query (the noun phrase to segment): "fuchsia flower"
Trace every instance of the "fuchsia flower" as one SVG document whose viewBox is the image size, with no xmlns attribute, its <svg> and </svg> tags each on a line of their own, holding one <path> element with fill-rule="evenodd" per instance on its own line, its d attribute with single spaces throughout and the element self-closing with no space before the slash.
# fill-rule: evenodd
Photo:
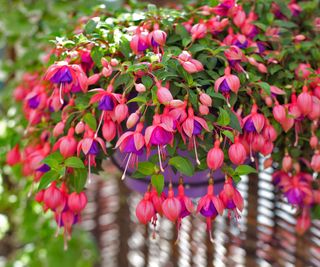
<svg viewBox="0 0 320 267">
<path fill-rule="evenodd" d="M 245 148 L 241 142 L 239 142 L 239 137 L 235 137 L 234 140 L 234 144 L 231 145 L 228 151 L 229 158 L 233 164 L 239 165 L 244 163 L 245 159 L 246 159 L 247 155 Z"/>
<path fill-rule="evenodd" d="M 130 42 L 130 46 L 132 50 L 136 55 L 140 54 L 145 51 L 148 47 L 148 33 L 141 28 L 139 27 L 137 27 L 136 32 L 133 36 Z"/>
<path fill-rule="evenodd" d="M 154 30 L 150 33 L 148 35 L 148 42 L 151 47 L 157 48 L 162 47 L 165 45 L 166 41 L 167 35 L 164 31 L 160 30 L 159 29 L 159 25 L 157 24 L 154 25 Z"/>
<path fill-rule="evenodd" d="M 110 113 L 114 111 L 116 106 L 117 106 L 117 103 L 120 103 L 124 100 L 120 99 L 122 98 L 121 94 L 119 94 L 113 93 L 113 89 L 114 89 L 112 84 L 111 84 L 107 87 L 107 91 L 101 88 L 97 88 L 89 91 L 92 92 L 99 92 L 93 96 L 92 97 L 90 101 L 90 105 L 91 104 L 98 102 L 98 109 L 102 111 L 96 132 L 97 134 L 99 130 L 106 113 Z M 120 116 L 127 115 L 127 110 L 126 113 L 119 115 Z M 124 112 L 126 111 L 122 109 L 123 113 Z"/>
<path fill-rule="evenodd" d="M 243 62 L 247 61 L 246 57 L 245 56 L 239 47 L 233 45 L 224 51 L 224 54 L 228 61 L 231 67 L 235 69 L 236 71 L 243 72 L 246 76 L 248 80 L 249 77 L 247 73 L 243 68 L 240 63 Z"/>
<path fill-rule="evenodd" d="M 6 158 L 6 163 L 11 166 L 13 166 L 19 163 L 21 159 L 21 155 L 20 153 L 19 146 L 18 144 L 16 145 L 7 153 Z"/>
<path fill-rule="evenodd" d="M 81 193 L 72 192 L 68 197 L 68 206 L 71 211 L 76 214 L 81 213 L 79 212 L 83 211 L 87 204 L 87 197 L 85 193 L 83 192 L 79 192 Z"/>
<path fill-rule="evenodd" d="M 282 179 L 279 184 L 283 191 L 287 199 L 290 204 L 295 205 L 301 206 L 301 205 L 309 203 L 312 199 L 312 192 L 309 184 L 305 179 L 309 176 L 307 176 L 302 173 L 295 175 L 289 179 Z"/>
<path fill-rule="evenodd" d="M 126 153 L 128 154 L 128 158 L 124 172 L 122 176 L 122 179 L 124 179 L 126 174 L 127 169 L 130 162 L 136 165 L 137 165 L 138 161 L 138 155 L 142 155 L 144 146 L 145 146 L 145 142 L 143 134 L 141 134 L 142 129 L 143 131 L 144 126 L 142 122 L 140 122 L 136 127 L 135 131 L 128 131 L 123 134 L 119 139 L 116 144 L 115 149 L 119 147 L 119 148 L 122 153 Z"/>
<path fill-rule="evenodd" d="M 60 61 L 50 66 L 45 74 L 44 79 L 50 81 L 55 84 L 59 84 L 59 91 L 60 101 L 63 105 L 63 93 L 69 93 L 73 88 L 78 87 L 85 93 L 87 90 L 87 76 L 79 65 L 75 64 L 70 65 L 65 61 Z"/>
<path fill-rule="evenodd" d="M 164 156 L 163 147 L 168 144 L 172 145 L 173 139 L 173 135 L 174 129 L 166 123 L 162 123 L 159 115 L 155 114 L 153 119 L 153 123 L 152 126 L 147 127 L 145 133 L 145 141 L 147 149 L 147 152 L 150 151 L 150 147 L 153 145 L 158 147 L 158 153 L 160 168 L 160 169 L 163 173 L 164 171 L 161 158 Z"/>
<path fill-rule="evenodd" d="M 234 0 L 220 0 L 220 4 L 213 8 L 213 12 L 217 15 L 224 16 L 228 16 L 229 10 L 235 6 L 236 1 Z"/>
<path fill-rule="evenodd" d="M 111 118 L 107 116 L 103 124 L 102 129 L 102 134 L 105 140 L 109 142 L 111 142 L 115 137 L 117 132 L 117 128 L 116 124 Z"/>
<path fill-rule="evenodd" d="M 296 225 L 296 230 L 299 235 L 301 235 L 303 234 L 310 228 L 311 224 L 311 219 L 310 208 L 308 207 L 304 207 L 302 210 L 302 214 L 298 217 Z"/>
<path fill-rule="evenodd" d="M 75 138 L 74 137 L 74 129 L 75 128 L 71 127 L 68 132 L 67 136 L 62 137 L 57 141 L 53 147 L 53 151 L 57 150 L 59 148 L 60 153 L 62 154 L 64 158 L 67 158 L 72 156 L 76 153 L 77 149 L 77 142 Z"/>
<path fill-rule="evenodd" d="M 246 19 L 246 14 L 243 10 L 241 6 L 238 6 L 238 8 L 233 18 L 233 23 L 239 28 L 241 28 L 244 23 Z"/>
<path fill-rule="evenodd" d="M 157 97 L 160 103 L 166 105 L 170 104 L 173 99 L 173 97 L 169 89 L 165 87 L 162 86 L 161 83 L 157 82 L 156 84 L 157 88 Z"/>
<path fill-rule="evenodd" d="M 156 213 L 150 197 L 150 192 L 146 192 L 143 199 L 140 201 L 136 208 L 136 216 L 141 224 L 146 224 L 151 221 L 151 220 L 155 215 Z"/>
<path fill-rule="evenodd" d="M 228 217 L 231 218 L 232 213 L 234 214 L 236 219 L 240 218 L 239 212 L 241 212 L 242 211 L 244 206 L 244 202 L 242 197 L 238 190 L 234 187 L 232 178 L 228 177 L 227 177 L 222 191 L 220 192 L 219 197 L 223 203 L 225 208 L 228 209 Z"/>
<path fill-rule="evenodd" d="M 312 106 L 313 100 L 312 102 L 312 97 L 308 91 L 308 90 L 307 86 L 303 86 L 303 90 L 302 93 L 300 93 L 297 99 L 297 103 L 298 107 L 302 114 L 306 116 L 307 115 L 312 111 Z"/>
<path fill-rule="evenodd" d="M 182 207 L 180 202 L 178 198 L 174 196 L 174 192 L 172 188 L 172 185 L 170 184 L 167 198 L 163 201 L 162 206 L 163 215 L 168 219 L 173 222 L 176 223 L 179 218 L 181 211 Z"/>
<path fill-rule="evenodd" d="M 200 22 L 192 26 L 191 30 L 190 31 L 192 37 L 192 41 L 193 40 L 204 38 L 207 32 L 207 28 L 206 24 L 202 21 L 200 21 Z"/>
<path fill-rule="evenodd" d="M 315 151 L 315 153 L 312 158 L 311 161 L 311 163 L 310 164 L 312 169 L 316 172 L 320 172 L 320 155 L 319 151 Z"/>
<path fill-rule="evenodd" d="M 227 96 L 227 100 L 229 97 L 229 95 L 231 91 L 237 94 L 240 87 L 240 82 L 239 78 L 235 75 L 233 75 L 232 76 L 230 67 L 227 67 L 225 70 L 225 75 L 219 78 L 215 81 L 214 87 L 216 92 L 221 92 L 222 94 Z"/>
<path fill-rule="evenodd" d="M 256 104 L 253 104 L 251 112 L 251 114 L 247 116 L 243 119 L 244 126 L 244 130 L 249 133 L 260 133 L 264 127 L 266 119 L 265 119 L 264 115 L 261 114 L 257 112 L 258 110 L 258 108 Z"/>
<path fill-rule="evenodd" d="M 95 156 L 99 154 L 100 150 L 99 146 L 100 146 L 105 154 L 107 154 L 106 147 L 106 146 L 102 138 L 96 136 L 92 130 L 88 129 L 85 134 L 84 139 L 83 139 L 78 143 L 77 150 L 77 154 L 79 157 L 81 150 L 87 158 L 88 160 L 88 181 L 90 184 L 91 180 L 91 165 L 95 165 Z"/>
<path fill-rule="evenodd" d="M 214 171 L 220 168 L 222 165 L 224 161 L 224 154 L 222 150 L 219 146 L 220 146 L 220 141 L 218 140 L 216 140 L 212 149 L 210 149 L 207 155 L 207 163 L 208 167 Z"/>
<path fill-rule="evenodd" d="M 166 194 L 163 192 L 159 195 L 155 188 L 153 187 L 150 194 L 151 200 L 155 210 L 161 216 L 163 215 L 162 204 L 166 198 Z"/>
<path fill-rule="evenodd" d="M 292 168 L 293 164 L 293 163 L 292 159 L 288 153 L 286 153 L 286 154 L 282 160 L 282 169 L 286 172 L 290 172 Z"/>
<path fill-rule="evenodd" d="M 219 16 L 217 16 L 209 19 L 206 24 L 208 29 L 213 35 L 217 35 L 223 31 L 229 23 L 229 20 L 226 18 L 221 19 Z"/>
<path fill-rule="evenodd" d="M 210 178 L 208 188 L 207 194 L 200 199 L 198 205 L 197 209 L 197 213 L 201 213 L 204 217 L 206 217 L 207 226 L 207 230 L 209 233 L 210 239 L 213 243 L 213 240 L 211 230 L 211 224 L 212 220 L 214 220 L 218 214 L 222 215 L 224 210 L 224 206 L 222 200 L 221 202 L 220 198 L 214 195 L 214 191 L 213 182 L 212 178 Z"/>
<path fill-rule="evenodd" d="M 184 51 L 178 56 L 178 60 L 184 69 L 189 73 L 194 73 L 202 71 L 204 68 L 201 62 L 195 59 L 193 59 L 189 52 L 185 51 Z"/>
<path fill-rule="evenodd" d="M 179 214 L 177 222 L 177 228 L 178 234 L 177 241 L 179 240 L 180 234 L 181 222 L 184 217 L 188 216 L 192 213 L 194 212 L 194 206 L 190 198 L 186 196 L 185 197 L 183 182 L 181 177 L 180 180 L 178 188 L 178 197 L 177 197 L 180 202 L 181 206 L 180 214 Z"/>
<path fill-rule="evenodd" d="M 190 143 L 190 148 L 194 147 L 196 159 L 197 164 L 200 165 L 200 160 L 199 162 L 198 156 L 196 142 L 196 136 L 202 135 L 201 134 L 203 128 L 207 131 L 209 131 L 208 125 L 204 119 L 194 115 L 193 107 L 189 107 L 188 110 L 188 116 L 187 118 L 182 124 L 183 133 L 187 135 L 187 136 L 190 140 L 189 145 Z M 191 141 L 192 138 L 192 143 Z"/>
</svg>

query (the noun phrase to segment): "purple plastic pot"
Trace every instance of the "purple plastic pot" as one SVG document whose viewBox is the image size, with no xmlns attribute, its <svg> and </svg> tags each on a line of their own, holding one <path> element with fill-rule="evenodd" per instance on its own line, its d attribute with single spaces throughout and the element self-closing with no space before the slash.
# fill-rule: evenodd
<svg viewBox="0 0 320 267">
<path fill-rule="evenodd" d="M 191 177 L 185 176 L 183 175 L 185 190 L 186 195 L 190 197 L 197 197 L 204 196 L 207 192 L 208 181 L 210 173 L 209 169 L 197 172 Z M 142 193 L 146 192 L 147 188 L 150 183 L 150 177 L 141 178 L 137 179 L 135 178 L 131 178 L 130 175 L 135 171 L 132 167 L 127 170 L 127 175 L 125 179 L 125 184 L 131 189 L 138 192 Z M 169 165 L 165 168 L 165 172 L 163 174 L 165 178 L 165 191 L 167 194 L 167 186 L 169 182 L 169 177 L 171 177 L 172 182 L 175 193 L 177 193 L 177 189 L 180 175 L 179 173 L 175 174 L 171 166 Z M 118 149 L 111 158 L 117 167 L 123 171 L 123 167 L 125 162 L 126 153 L 121 153 Z M 215 193 L 218 194 L 222 189 L 224 181 L 224 174 L 220 171 L 216 171 L 213 176 L 214 178 L 215 189 Z M 188 151 L 178 151 L 178 154 L 183 157 L 185 157 L 195 164 L 195 160 L 190 156 Z M 139 157 L 139 162 L 148 161 L 145 153 Z"/>
</svg>

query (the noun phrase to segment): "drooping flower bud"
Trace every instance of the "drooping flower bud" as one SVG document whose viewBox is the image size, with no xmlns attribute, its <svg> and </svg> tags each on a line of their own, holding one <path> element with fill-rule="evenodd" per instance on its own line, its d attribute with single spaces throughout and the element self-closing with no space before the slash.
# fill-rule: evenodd
<svg viewBox="0 0 320 267">
<path fill-rule="evenodd" d="M 224 154 L 220 147 L 220 141 L 218 140 L 216 140 L 213 148 L 209 150 L 208 154 L 207 155 L 207 163 L 208 167 L 214 171 L 218 169 L 222 166 L 224 159 Z"/>
<path fill-rule="evenodd" d="M 199 107 L 199 111 L 201 115 L 208 115 L 209 114 L 209 110 L 208 106 L 201 104 Z"/>
<path fill-rule="evenodd" d="M 309 143 L 312 149 L 316 149 L 318 145 L 318 140 L 317 136 L 313 135 L 312 135 L 310 139 Z"/>
<path fill-rule="evenodd" d="M 140 223 L 145 224 L 147 224 L 152 219 L 155 214 L 155 210 L 153 205 L 150 199 L 150 193 L 148 192 L 146 192 L 143 199 L 140 201 L 136 208 L 136 215 Z"/>
<path fill-rule="evenodd" d="M 299 95 L 297 99 L 297 104 L 299 108 L 299 109 L 303 115 L 307 115 L 311 112 L 312 108 L 312 102 L 313 104 L 312 98 L 308 91 L 308 89 L 305 85 L 303 88 L 303 92 L 300 94 Z"/>
<path fill-rule="evenodd" d="M 210 107 L 212 106 L 212 99 L 208 94 L 204 93 L 200 93 L 200 95 L 199 99 L 201 103 L 202 104 L 207 106 Z"/>
<path fill-rule="evenodd" d="M 102 127 L 102 134 L 105 140 L 109 142 L 110 142 L 115 138 L 117 130 L 116 131 L 116 126 L 115 122 L 110 119 L 105 121 Z"/>
<path fill-rule="evenodd" d="M 63 194 L 56 186 L 56 182 L 52 182 L 50 186 L 45 190 L 43 198 L 43 201 L 46 206 L 52 210 L 54 210 L 63 204 L 65 200 Z"/>
<path fill-rule="evenodd" d="M 170 104 L 170 103 L 173 99 L 173 97 L 171 93 L 168 88 L 160 86 L 161 87 L 158 87 L 157 93 L 157 97 L 160 103 L 165 105 Z"/>
<path fill-rule="evenodd" d="M 146 87 L 141 83 L 137 83 L 139 84 L 135 84 L 135 88 L 137 92 L 141 93 L 146 91 Z"/>
<path fill-rule="evenodd" d="M 74 192 L 68 196 L 68 206 L 70 210 L 76 214 L 79 213 L 86 207 L 87 203 L 87 198 L 85 193 L 83 192 L 78 193 Z"/>
<path fill-rule="evenodd" d="M 320 172 L 320 155 L 319 151 L 316 151 L 311 160 L 311 164 L 310 164 L 312 169 L 316 172 Z"/>
<path fill-rule="evenodd" d="M 121 103 L 115 107 L 115 110 L 114 115 L 118 123 L 120 123 L 125 120 L 128 115 L 128 107 L 125 103 Z"/>
<path fill-rule="evenodd" d="M 228 151 L 228 154 L 230 159 L 232 163 L 238 165 L 243 164 L 246 158 L 247 154 L 245 148 L 242 143 L 239 142 L 239 138 L 235 136 L 235 140 L 234 144 L 231 145 Z"/>
<path fill-rule="evenodd" d="M 85 128 L 85 123 L 83 121 L 79 121 L 81 122 L 78 122 L 75 128 L 75 133 L 78 134 L 82 134 L 84 132 Z"/>
<path fill-rule="evenodd" d="M 164 216 L 168 219 L 173 222 L 176 222 L 181 212 L 181 204 L 178 198 L 174 197 L 174 193 L 172 187 L 169 186 L 169 190 L 167 199 L 162 203 L 162 209 Z"/>
<path fill-rule="evenodd" d="M 282 168 L 285 172 L 289 172 L 292 168 L 293 164 L 292 157 L 291 159 L 290 155 L 286 154 L 282 161 Z"/>
<path fill-rule="evenodd" d="M 138 116 L 137 112 L 130 114 L 127 120 L 126 125 L 128 129 L 129 129 L 135 126 L 139 120 L 139 114 Z"/>
<path fill-rule="evenodd" d="M 274 106 L 273 111 L 273 115 L 276 121 L 280 122 L 279 123 L 283 122 L 286 118 L 286 112 L 285 108 L 281 105 L 279 105 L 278 103 Z"/>
<path fill-rule="evenodd" d="M 65 125 L 65 122 L 63 121 L 59 121 L 61 122 L 58 122 L 55 126 L 53 130 L 53 135 L 54 137 L 58 137 L 59 135 L 63 134 Z"/>
<path fill-rule="evenodd" d="M 6 163 L 11 166 L 12 166 L 20 162 L 21 158 L 20 152 L 19 150 L 19 146 L 18 144 L 14 146 L 13 149 L 12 149 L 7 153 L 6 158 Z"/>
</svg>

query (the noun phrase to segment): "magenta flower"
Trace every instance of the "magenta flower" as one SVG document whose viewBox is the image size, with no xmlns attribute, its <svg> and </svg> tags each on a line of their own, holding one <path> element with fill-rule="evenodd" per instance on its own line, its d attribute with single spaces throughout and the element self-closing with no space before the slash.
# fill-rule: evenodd
<svg viewBox="0 0 320 267">
<path fill-rule="evenodd" d="M 168 144 L 172 145 L 173 139 L 173 132 L 174 132 L 173 128 L 169 125 L 165 123 L 162 123 L 160 119 L 160 115 L 156 114 L 155 114 L 153 119 L 153 123 L 152 126 L 147 127 L 146 131 L 145 132 L 145 142 L 147 147 L 147 151 L 149 151 L 151 146 L 157 146 L 158 148 L 158 155 L 159 159 L 160 169 L 163 173 L 164 170 L 162 164 L 161 155 L 161 153 L 163 157 L 163 147 Z"/>
<path fill-rule="evenodd" d="M 86 92 L 88 86 L 87 81 L 87 77 L 80 65 L 74 64 L 69 65 L 67 61 L 60 61 L 50 66 L 45 74 L 44 79 L 50 81 L 55 84 L 59 85 L 59 91 L 60 101 L 63 105 L 63 93 L 67 93 L 70 92 L 74 86 L 77 87 L 84 92 Z"/>
<path fill-rule="evenodd" d="M 190 139 L 190 148 L 194 147 L 196 159 L 197 164 L 200 165 L 200 162 L 198 158 L 196 136 L 200 135 L 202 131 L 203 128 L 207 131 L 209 131 L 208 125 L 204 119 L 194 115 L 193 107 L 189 107 L 188 112 L 188 116 L 187 118 L 182 124 L 183 133 Z"/>
<path fill-rule="evenodd" d="M 200 199 L 198 205 L 197 209 L 197 213 L 201 213 L 205 218 L 206 216 L 207 226 L 207 230 L 209 233 L 210 239 L 213 243 L 213 240 L 211 230 L 211 224 L 212 220 L 214 220 L 218 214 L 222 215 L 224 208 L 223 202 L 220 199 L 220 198 L 214 195 L 214 188 L 212 183 L 212 179 L 210 179 L 209 182 L 207 194 Z"/>
<path fill-rule="evenodd" d="M 142 129 L 143 130 L 144 126 L 142 122 L 140 122 L 136 127 L 135 131 L 128 131 L 123 134 L 119 139 L 116 144 L 115 148 L 119 148 L 121 152 L 129 154 L 128 158 L 124 172 L 122 176 L 122 179 L 124 179 L 126 174 L 127 169 L 130 162 L 135 163 L 136 166 L 138 161 L 138 156 L 142 154 L 145 143 L 144 137 L 141 133 Z"/>
</svg>

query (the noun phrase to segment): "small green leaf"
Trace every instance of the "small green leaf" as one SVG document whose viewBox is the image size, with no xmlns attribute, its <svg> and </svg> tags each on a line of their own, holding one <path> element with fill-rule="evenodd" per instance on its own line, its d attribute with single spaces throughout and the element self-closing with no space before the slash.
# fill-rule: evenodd
<svg viewBox="0 0 320 267">
<path fill-rule="evenodd" d="M 137 171 L 130 175 L 131 178 L 134 178 L 139 179 L 147 177 L 146 176 L 146 175 L 141 173 Z"/>
<path fill-rule="evenodd" d="M 267 95 L 270 95 L 271 93 L 270 85 L 268 83 L 264 82 L 258 82 L 257 84 L 264 90 Z"/>
<path fill-rule="evenodd" d="M 225 126 L 229 124 L 230 122 L 230 117 L 227 111 L 224 109 L 220 107 L 219 108 L 219 112 L 220 110 L 219 116 L 217 122 L 220 125 Z"/>
<path fill-rule="evenodd" d="M 58 179 L 60 175 L 55 171 L 53 170 L 49 170 L 51 171 L 46 172 L 41 178 L 38 188 L 38 192 L 39 191 L 43 189 L 47 188 L 48 185 L 52 182 Z"/>
<path fill-rule="evenodd" d="M 145 175 L 145 176 L 149 176 L 153 174 L 154 174 L 155 170 L 155 164 L 154 164 L 151 162 L 139 162 L 137 172 L 138 172 Z"/>
<path fill-rule="evenodd" d="M 96 28 L 97 24 L 98 23 L 93 20 L 89 20 L 85 26 L 84 30 L 85 34 L 89 34 L 93 32 Z"/>
<path fill-rule="evenodd" d="M 194 167 L 192 163 L 191 163 L 189 159 L 181 157 L 182 156 L 178 156 L 171 158 L 169 161 L 169 165 L 170 165 L 176 168 L 179 172 L 188 176 L 193 176 L 194 172 Z"/>
<path fill-rule="evenodd" d="M 237 117 L 234 113 L 234 112 L 229 109 L 228 108 L 228 113 L 230 117 L 230 121 L 229 126 L 230 126 L 234 129 L 240 132 L 241 133 L 242 133 L 242 129 L 240 125 L 239 121 Z"/>
<path fill-rule="evenodd" d="M 234 142 L 234 135 L 231 131 L 225 130 L 221 133 L 223 134 L 227 137 L 233 142 Z"/>
<path fill-rule="evenodd" d="M 236 184 L 240 182 L 241 180 L 241 179 L 240 175 L 235 174 L 235 175 L 232 176 L 233 180 Z"/>
<path fill-rule="evenodd" d="M 65 166 L 75 168 L 85 168 L 85 166 L 81 159 L 77 157 L 70 157 L 65 160 Z"/>
<path fill-rule="evenodd" d="M 96 118 L 90 113 L 86 113 L 83 118 L 84 122 L 94 131 L 96 130 L 97 125 Z"/>
<path fill-rule="evenodd" d="M 142 76 L 142 79 L 141 77 L 143 85 L 148 89 L 153 85 L 153 81 L 151 77 L 147 76 Z"/>
<path fill-rule="evenodd" d="M 46 158 L 42 160 L 43 163 L 48 165 L 51 169 L 59 170 L 61 166 L 60 167 L 60 163 L 62 163 L 64 159 L 60 152 L 54 152 L 46 157 Z"/>
<path fill-rule="evenodd" d="M 158 194 L 159 196 L 162 192 L 164 187 L 164 176 L 161 174 L 155 174 L 151 176 L 151 182 L 154 187 L 155 187 Z"/>
<path fill-rule="evenodd" d="M 235 173 L 238 175 L 244 175 L 252 173 L 257 173 L 257 170 L 252 167 L 248 165 L 240 165 L 235 169 Z"/>
<path fill-rule="evenodd" d="M 79 193 L 83 190 L 86 183 L 87 177 L 87 170 L 84 168 L 80 169 L 74 169 L 74 173 L 71 175 L 70 176 L 70 180 L 69 178 L 70 183 L 75 191 L 78 193 Z"/>
<path fill-rule="evenodd" d="M 139 95 L 129 100 L 127 103 L 138 102 L 142 103 L 146 103 L 147 101 L 146 97 L 142 95 Z"/>
</svg>

